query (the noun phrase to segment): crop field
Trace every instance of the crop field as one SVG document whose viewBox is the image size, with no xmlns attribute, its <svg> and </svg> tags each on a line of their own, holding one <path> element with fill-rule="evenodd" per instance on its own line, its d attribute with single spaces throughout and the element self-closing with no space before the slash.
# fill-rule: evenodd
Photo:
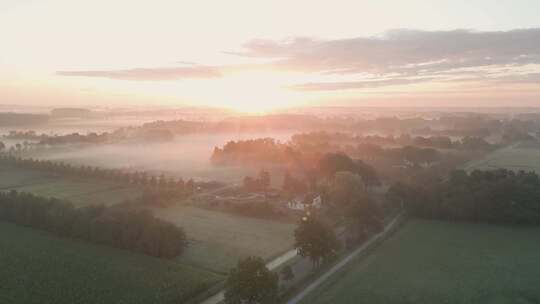
<svg viewBox="0 0 540 304">
<path fill-rule="evenodd" d="M 69 239 L 59 238 L 42 231 L 0 222 L 0 304 L 96 303 L 180 303 L 224 278 L 216 274 L 165 260 Z"/>
<path fill-rule="evenodd" d="M 238 258 L 255 255 L 265 258 L 271 258 L 292 248 L 294 238 L 293 233 L 295 228 L 294 224 L 241 216 L 189 206 L 178 205 L 170 208 L 156 210 L 155 215 L 161 218 L 177 224 L 185 229 L 187 235 L 190 240 L 190 246 L 186 253 L 180 258 L 181 262 L 222 273 L 226 272 L 237 263 Z"/>
<path fill-rule="evenodd" d="M 519 144 L 501 149 L 489 154 L 485 158 L 468 163 L 465 168 L 468 172 L 476 169 L 481 170 L 488 170 L 502 168 L 517 171 L 521 170 L 528 171 L 534 171 L 540 174 L 540 147 L 524 144 Z"/>
<path fill-rule="evenodd" d="M 302 303 L 320 304 L 325 303 L 462 303 L 540 303 L 540 260 L 537 255 L 540 250 L 540 228 L 516 228 L 474 224 L 449 223 L 423 220 L 411 220 L 394 235 L 368 256 L 357 260 L 344 272 L 332 277 L 317 290 L 309 295 Z"/>
<path fill-rule="evenodd" d="M 0 190 L 9 190 L 13 189 L 19 191 L 28 192 L 47 197 L 54 197 L 69 200 L 78 206 L 82 206 L 90 204 L 99 204 L 110 205 L 123 202 L 128 199 L 133 199 L 141 195 L 141 191 L 135 188 L 113 182 L 88 179 L 81 179 L 56 176 L 52 174 L 34 170 L 24 169 L 0 165 Z"/>
</svg>

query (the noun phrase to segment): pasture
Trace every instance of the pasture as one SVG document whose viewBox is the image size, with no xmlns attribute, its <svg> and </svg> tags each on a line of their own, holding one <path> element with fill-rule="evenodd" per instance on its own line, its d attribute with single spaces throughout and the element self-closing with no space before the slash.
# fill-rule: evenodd
<svg viewBox="0 0 540 304">
<path fill-rule="evenodd" d="M 479 160 L 475 160 L 468 163 L 464 166 L 464 170 L 471 171 L 476 169 L 481 170 L 491 170 L 501 168 L 517 171 L 521 170 L 528 171 L 535 171 L 536 173 L 540 173 L 540 147 L 534 145 L 530 145 L 526 143 L 521 143 L 497 150 L 489 154 L 485 157 Z"/>
<path fill-rule="evenodd" d="M 455 223 L 421 220 L 411 220 L 394 235 L 368 256 L 356 260 L 344 271 L 331 278 L 317 290 L 306 297 L 302 303 L 318 304 L 329 303 L 383 303 L 387 304 L 400 303 L 540 303 L 540 260 L 537 255 L 540 250 L 540 228 L 518 228 L 473 224 Z"/>
<path fill-rule="evenodd" d="M 219 275 L 167 260 L 154 258 L 126 251 L 54 236 L 42 231 L 0 222 L 0 304 L 96 303 L 181 303 L 224 278 Z"/>
<path fill-rule="evenodd" d="M 92 204 L 99 204 L 110 205 L 120 203 L 130 199 L 134 199 L 141 195 L 141 190 L 126 185 L 109 181 L 102 181 L 91 179 L 82 179 L 70 177 L 62 177 L 49 173 L 36 170 L 18 168 L 4 165 L 0 165 L 0 190 L 14 190 L 33 193 L 41 196 L 52 197 L 69 200 L 77 206 L 82 206 Z"/>
<path fill-rule="evenodd" d="M 178 205 L 163 209 L 152 209 L 155 215 L 183 227 L 188 235 L 190 245 L 185 254 L 178 259 L 180 263 L 197 267 L 219 273 L 225 273 L 234 266 L 239 258 L 251 255 L 257 255 L 266 258 L 272 257 L 291 248 L 293 243 L 293 236 L 294 224 L 247 217 L 190 206 L 181 201 Z M 19 191 L 29 192 L 38 195 L 65 199 L 71 201 L 77 206 L 83 206 L 91 204 L 104 204 L 109 205 L 123 202 L 127 199 L 133 199 L 141 195 L 141 190 L 130 186 L 107 181 L 63 177 L 41 171 L 4 166 L 0 166 L 0 190 L 7 191 L 13 189 Z"/>
<path fill-rule="evenodd" d="M 292 248 L 294 240 L 293 232 L 296 226 L 295 224 L 262 219 L 253 218 L 215 211 L 184 205 L 177 205 L 166 209 L 155 209 L 154 214 L 163 219 L 175 223 L 184 228 L 190 242 L 189 249 L 179 258 L 180 262 L 223 273 L 227 272 L 231 267 L 235 266 L 238 259 L 244 257 L 252 255 L 260 256 L 267 259 L 278 255 Z"/>
</svg>

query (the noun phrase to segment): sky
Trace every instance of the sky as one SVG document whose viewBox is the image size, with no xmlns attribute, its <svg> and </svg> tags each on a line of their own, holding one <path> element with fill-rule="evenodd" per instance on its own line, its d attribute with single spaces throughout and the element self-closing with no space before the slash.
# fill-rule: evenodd
<svg viewBox="0 0 540 304">
<path fill-rule="evenodd" d="M 343 0 L 326 1 L 288 0 L 257 1 L 241 0 L 215 1 L 155 0 L 151 1 L 123 0 L 0 0 L 0 104 L 83 106 L 126 106 L 130 105 L 203 106 L 227 107 L 246 112 L 270 111 L 277 108 L 309 105 L 326 106 L 540 106 L 540 0 L 468 0 L 349 1 Z"/>
</svg>

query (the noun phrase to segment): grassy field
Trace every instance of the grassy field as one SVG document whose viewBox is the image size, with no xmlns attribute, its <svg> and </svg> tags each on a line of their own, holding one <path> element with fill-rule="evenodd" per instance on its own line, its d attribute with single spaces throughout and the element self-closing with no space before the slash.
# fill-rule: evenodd
<svg viewBox="0 0 540 304">
<path fill-rule="evenodd" d="M 292 246 L 294 225 L 280 222 L 252 218 L 187 206 L 183 204 L 164 209 L 154 209 L 155 214 L 184 228 L 190 240 L 190 247 L 180 260 L 181 263 L 192 265 L 220 273 L 224 273 L 234 266 L 239 258 L 251 255 L 256 255 L 268 258 L 287 250 Z M 38 171 L 4 166 L 0 166 L 0 189 L 5 191 L 11 189 L 33 193 L 37 195 L 67 199 L 79 207 L 90 204 L 111 204 L 120 203 L 127 199 L 137 198 L 140 194 L 140 190 L 127 186 L 111 182 L 85 179 L 66 178 Z"/>
<path fill-rule="evenodd" d="M 128 199 L 133 199 L 141 195 L 141 190 L 121 184 L 108 181 L 102 181 L 90 179 L 81 179 L 57 176 L 47 173 L 35 170 L 23 169 L 0 165 L 0 190 L 13 190 L 28 192 L 43 196 L 60 198 L 68 200 L 79 206 L 91 204 L 101 204 L 110 205 L 123 202 Z"/>
<path fill-rule="evenodd" d="M 213 273 L 183 265 L 174 262 L 78 241 L 60 238 L 41 231 L 0 222 L 0 304 L 96 303 L 179 303 L 224 278 Z"/>
<path fill-rule="evenodd" d="M 190 241 L 190 246 L 187 252 L 182 256 L 180 261 L 186 263 L 219 272 L 226 272 L 237 263 L 238 258 L 255 255 L 265 258 L 270 258 L 292 248 L 294 238 L 293 233 L 296 225 L 274 221 L 240 216 L 188 206 L 179 205 L 165 209 L 159 209 L 155 211 L 156 216 L 184 227 Z"/>
<path fill-rule="evenodd" d="M 488 170 L 502 168 L 518 171 L 519 170 L 540 172 L 540 148 L 535 146 L 523 144 L 518 144 L 495 151 L 482 159 L 473 161 L 466 164 L 465 168 L 468 172 L 476 169 L 483 170 Z"/>
<path fill-rule="evenodd" d="M 302 303 L 318 304 L 327 303 L 383 303 L 387 304 L 398 303 L 540 303 L 540 228 L 516 228 L 416 220 L 412 220 L 393 236 L 367 257 L 356 261 L 343 273 L 338 274 L 306 298 Z"/>
<path fill-rule="evenodd" d="M 137 290 L 141 288 L 141 299 L 148 299 L 151 295 L 150 290 L 138 286 L 145 282 L 146 278 L 152 280 L 148 288 L 161 290 L 161 284 L 168 288 L 166 281 L 170 279 L 171 284 L 183 284 L 193 274 L 193 281 L 181 288 L 175 285 L 170 288 L 179 288 L 178 293 L 171 292 L 176 298 L 178 294 L 188 294 L 193 290 L 207 286 L 200 273 L 212 275 L 208 282 L 221 281 L 240 258 L 252 255 L 270 258 L 290 249 L 293 243 L 294 224 L 258 219 L 199 208 L 180 203 L 168 208 L 152 210 L 157 216 L 180 226 L 186 231 L 190 244 L 185 253 L 173 262 L 162 263 L 158 260 L 136 256 L 128 252 L 105 249 L 91 245 L 62 239 L 58 240 L 39 231 L 20 228 L 22 232 L 15 233 L 16 228 L 10 228 L 6 231 L 0 231 L 0 268 L 6 263 L 14 264 L 13 268 L 0 269 L 0 303 L 12 303 L 12 299 L 22 297 L 17 289 L 6 294 L 3 299 L 4 277 L 13 276 L 15 281 L 7 281 L 5 287 L 13 288 L 18 280 L 24 284 L 36 285 L 37 290 L 30 293 L 19 303 L 37 303 L 37 299 L 44 297 L 49 298 L 49 293 L 63 285 L 68 286 L 67 290 L 53 295 L 64 296 L 71 300 L 64 303 L 86 303 L 76 300 L 79 295 L 85 299 L 94 293 L 126 299 L 121 301 L 102 301 L 101 303 L 152 303 L 151 301 L 133 302 L 131 296 L 126 290 L 130 288 Z M 140 195 L 140 190 L 106 181 L 60 177 L 39 171 L 8 167 L 0 167 L 0 190 L 6 191 L 12 189 L 29 192 L 39 195 L 66 199 L 78 206 L 101 203 L 114 204 Z M 77 291 L 79 284 L 81 289 L 88 281 L 69 282 L 69 277 L 76 277 L 77 272 L 84 273 L 89 272 L 89 280 L 101 281 L 112 286 L 110 290 L 100 291 L 101 285 L 82 291 Z M 9 250 L 4 250 L 11 238 L 18 234 L 22 235 Z M 58 268 L 50 278 L 46 272 L 51 270 L 49 267 Z M 22 275 L 17 276 L 16 268 L 24 269 Z M 156 266 L 151 266 L 137 265 L 146 261 Z M 98 298 L 93 298 L 88 303 L 100 303 Z M 178 274 L 175 269 L 186 269 L 185 273 Z M 63 258 L 67 259 L 66 265 L 60 265 Z M 163 291 L 164 297 L 169 297 L 169 291 Z M 99 268 L 108 269 L 93 274 Z M 119 293 L 113 292 L 115 288 L 122 289 Z M 133 299 L 140 299 L 136 292 Z M 129 277 L 128 281 L 124 281 L 123 276 Z M 190 283 L 198 284 L 195 289 Z M 40 284 L 44 284 L 42 293 Z M 48 282 L 51 277 L 55 282 Z M 80 252 L 89 250 L 88 254 Z"/>
</svg>

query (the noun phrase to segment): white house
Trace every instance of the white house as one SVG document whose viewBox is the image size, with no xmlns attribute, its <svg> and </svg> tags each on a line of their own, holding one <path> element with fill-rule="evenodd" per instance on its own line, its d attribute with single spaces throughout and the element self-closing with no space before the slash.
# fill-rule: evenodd
<svg viewBox="0 0 540 304">
<path fill-rule="evenodd" d="M 299 196 L 296 197 L 287 202 L 287 207 L 292 210 L 304 211 L 310 208 L 320 209 L 322 206 L 322 198 L 320 195 L 308 194 L 307 195 Z"/>
</svg>

